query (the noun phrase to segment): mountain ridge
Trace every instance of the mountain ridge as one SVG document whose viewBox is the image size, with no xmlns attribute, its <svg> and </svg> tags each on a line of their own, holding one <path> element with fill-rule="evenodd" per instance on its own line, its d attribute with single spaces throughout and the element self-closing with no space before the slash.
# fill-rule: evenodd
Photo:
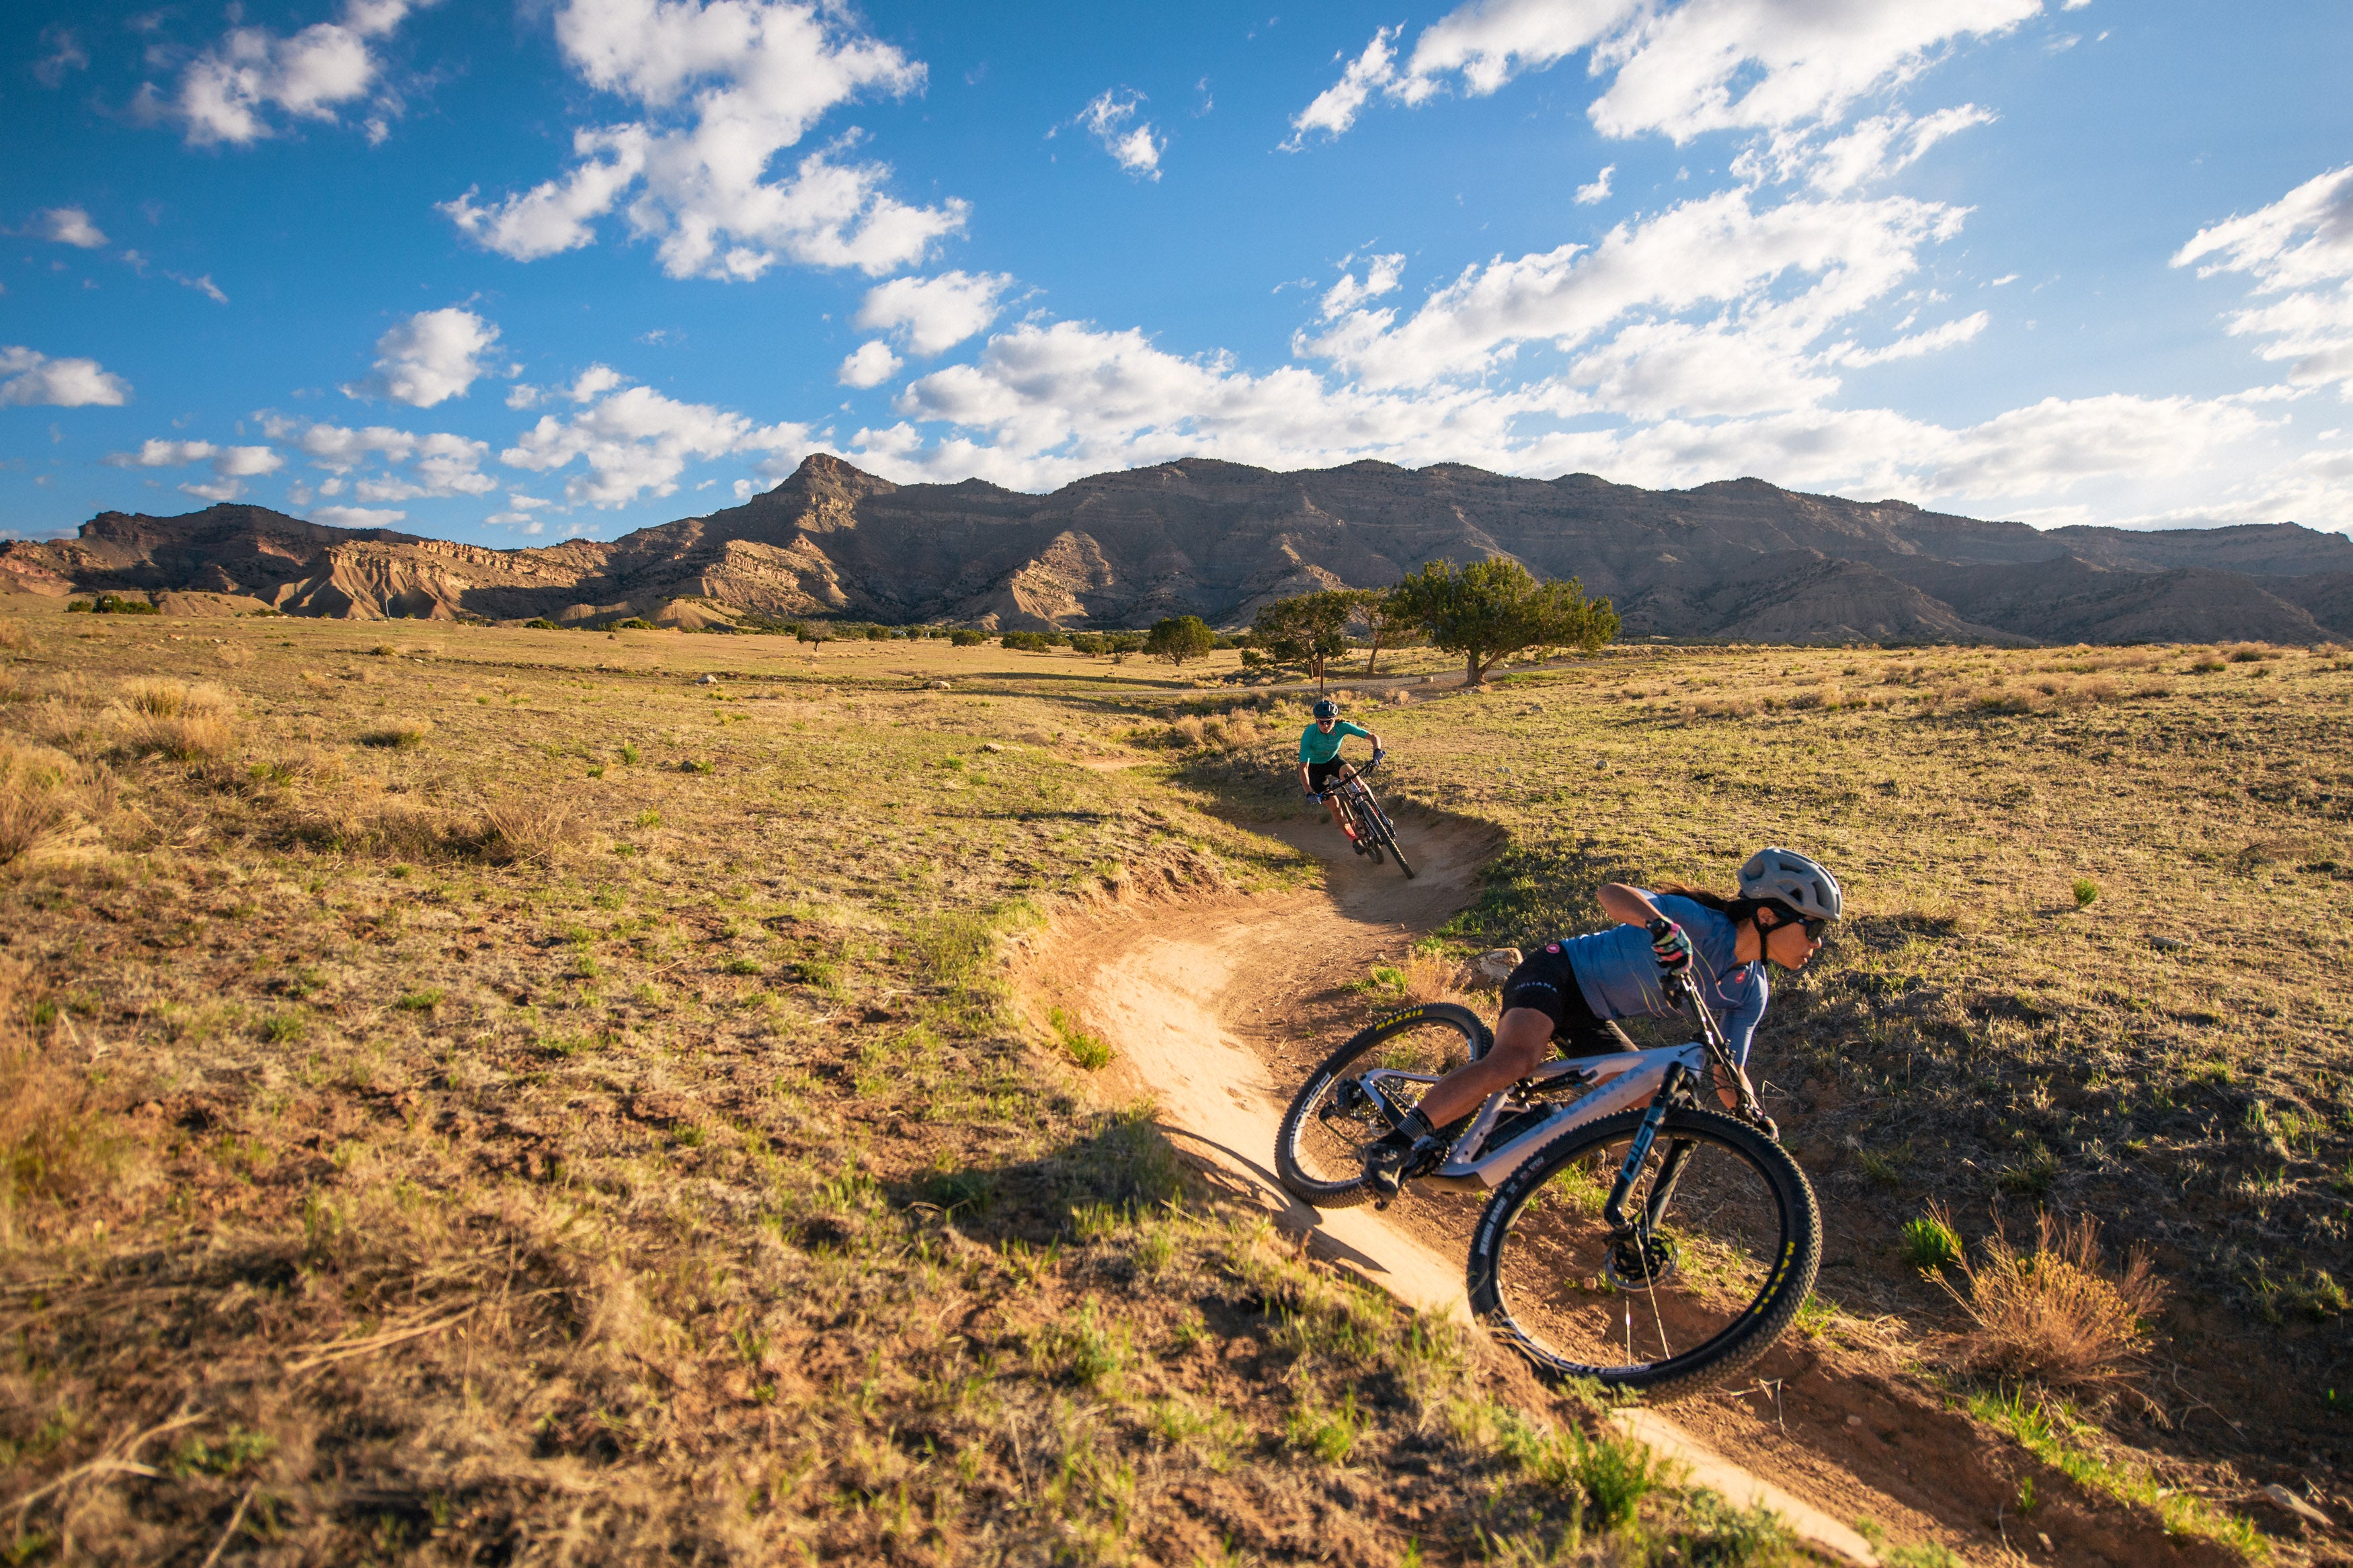
<svg viewBox="0 0 2353 1568">
<path fill-rule="evenodd" d="M 1280 472 L 1201 458 L 1083 478 L 1041 497 L 985 482 L 899 485 L 820 452 L 776 487 L 736 506 L 640 529 L 616 540 L 501 550 L 381 529 L 344 530 L 232 502 L 171 518 L 104 511 L 69 540 L 0 544 L 0 590 L 47 594 L 104 591 L 232 595 L 296 615 L 550 620 L 588 625 L 632 616 L 691 626 L 754 616 L 966 624 L 996 630 L 1141 625 L 1175 613 L 1240 626 L 1269 600 L 1321 587 L 1387 587 L 1430 560 L 1506 556 L 1618 603 L 1630 635 L 1723 641 L 2318 641 L 2353 634 L 2353 540 L 2287 522 L 2147 533 L 2083 524 L 2053 531 L 1936 512 L 1899 500 L 1862 502 L 1787 490 L 1751 477 L 1659 492 L 1577 473 L 1541 481 L 1445 463 L 1413 471 L 1369 459 L 1333 469 Z"/>
</svg>

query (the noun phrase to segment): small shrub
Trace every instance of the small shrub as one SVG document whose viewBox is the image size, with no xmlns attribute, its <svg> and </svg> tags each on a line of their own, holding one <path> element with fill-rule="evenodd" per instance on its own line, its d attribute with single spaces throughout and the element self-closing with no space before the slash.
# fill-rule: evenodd
<svg viewBox="0 0 2353 1568">
<path fill-rule="evenodd" d="M 1932 1205 L 1927 1213 L 1905 1223 L 1901 1235 L 1905 1259 L 1912 1267 L 1925 1272 L 1936 1272 L 1961 1261 L 1965 1252 L 1960 1239 L 1941 1205 Z"/>
<path fill-rule="evenodd" d="M 987 642 L 988 638 L 986 633 L 972 628 L 955 628 L 948 634 L 952 647 L 960 648 L 978 646 Z"/>
<path fill-rule="evenodd" d="M 374 748 L 396 750 L 413 750 L 422 745 L 436 729 L 433 721 L 417 718 L 396 721 L 384 727 L 364 732 L 356 738 L 358 744 Z"/>
<path fill-rule="evenodd" d="M 698 774 L 710 774 L 715 773 L 715 763 L 709 760 L 690 758 L 681 760 L 679 765 L 679 771 L 688 773 Z"/>
<path fill-rule="evenodd" d="M 1077 1021 L 1058 1006 L 1050 1010 L 1049 1021 L 1063 1051 L 1073 1063 L 1088 1072 L 1096 1071 L 1108 1065 L 1113 1054 L 1107 1043 L 1082 1027 Z"/>
<path fill-rule="evenodd" d="M 613 631 L 628 630 L 654 630 L 659 629 L 654 624 L 641 617 L 632 616 L 611 623 L 608 629 Z"/>
<path fill-rule="evenodd" d="M 522 629 L 560 629 L 557 623 L 543 616 L 534 617 L 522 623 Z"/>
<path fill-rule="evenodd" d="M 619 761 L 626 765 L 636 765 L 641 759 L 641 752 L 634 743 L 624 743 L 619 749 Z"/>
<path fill-rule="evenodd" d="M 210 762 L 226 754 L 236 742 L 237 733 L 230 700 L 218 687 L 159 679 L 134 679 L 122 684 L 111 716 L 128 751 L 141 754 L 160 753 L 183 762 Z"/>
<path fill-rule="evenodd" d="M 0 618 L 0 650 L 17 652 L 25 651 L 30 647 L 31 638 L 22 624 L 12 618 Z"/>
<path fill-rule="evenodd" d="M 491 858 L 545 865 L 553 863 L 583 839 L 585 830 L 570 802 L 557 795 L 518 792 L 493 799 L 482 811 L 481 847 Z"/>
<path fill-rule="evenodd" d="M 2025 1378 L 2060 1388 L 2092 1384 L 2116 1378 L 2147 1342 L 2141 1320 L 2158 1307 L 2165 1292 L 2147 1249 L 2136 1246 L 2120 1269 L 2110 1270 L 2100 1254 L 2097 1222 L 2087 1215 L 2063 1222 L 2044 1212 L 2037 1216 L 2035 1246 L 2030 1250 L 2014 1246 L 2000 1228 L 1985 1244 L 1981 1263 L 1959 1262 L 1966 1290 L 1940 1280 L 1975 1325 L 1967 1352 L 1972 1363 L 2008 1377 Z"/>
<path fill-rule="evenodd" d="M 2087 908 L 2099 898 L 2099 889 L 2096 883 L 2090 879 L 2079 877 L 2073 881 L 2073 892 L 2077 908 Z"/>
</svg>

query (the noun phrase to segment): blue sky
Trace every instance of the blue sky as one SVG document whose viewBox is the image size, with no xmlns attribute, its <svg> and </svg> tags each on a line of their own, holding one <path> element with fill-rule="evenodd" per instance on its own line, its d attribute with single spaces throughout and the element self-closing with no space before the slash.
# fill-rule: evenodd
<svg viewBox="0 0 2353 1568">
<path fill-rule="evenodd" d="M 500 545 L 600 536 L 735 503 L 822 448 L 898 480 L 985 479 L 1028 489 L 1192 454 L 1290 468 L 1377 458 L 1676 487 L 1749 474 L 1800 489 L 2053 523 L 2353 522 L 2353 6 L 2097 0 L 1483 0 L 1455 6 L 799 5 L 782 0 L 295 0 L 239 7 L 19 5 L 0 34 L 0 533 L 47 535 L 108 508 L 170 514 L 225 500 Z"/>
</svg>

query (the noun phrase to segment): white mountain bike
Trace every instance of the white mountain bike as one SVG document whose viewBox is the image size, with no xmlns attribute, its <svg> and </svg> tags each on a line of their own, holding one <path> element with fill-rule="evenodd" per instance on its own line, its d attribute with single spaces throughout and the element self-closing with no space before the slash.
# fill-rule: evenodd
<svg viewBox="0 0 2353 1568">
<path fill-rule="evenodd" d="M 1467 1283 L 1473 1313 L 1552 1381 L 1581 1377 L 1671 1400 L 1713 1388 L 1760 1358 L 1785 1330 L 1812 1289 L 1821 1253 L 1820 1207 L 1804 1173 L 1782 1149 L 1712 1014 L 1686 975 L 1665 982 L 1701 1033 L 1686 1046 L 1551 1061 L 1489 1100 L 1457 1129 L 1442 1164 L 1413 1182 L 1428 1189 L 1491 1194 L 1472 1235 Z M 1278 1136 L 1276 1168 L 1289 1191 L 1319 1208 L 1356 1205 L 1376 1197 L 1363 1173 L 1364 1153 L 1448 1070 L 1493 1048 L 1493 1032 L 1467 1007 L 1438 1003 L 1388 1016 L 1352 1038 L 1314 1072 L 1289 1107 Z M 1730 1115 L 1698 1103 L 1715 1082 L 1736 1087 L 1740 1110 Z"/>
</svg>

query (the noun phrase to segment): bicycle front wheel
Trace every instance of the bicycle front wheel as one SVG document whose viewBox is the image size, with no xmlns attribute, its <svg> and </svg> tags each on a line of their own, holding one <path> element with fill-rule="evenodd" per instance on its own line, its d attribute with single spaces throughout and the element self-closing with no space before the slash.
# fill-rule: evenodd
<svg viewBox="0 0 2353 1568">
<path fill-rule="evenodd" d="M 1315 1069 L 1293 1100 L 1281 1124 L 1275 1153 L 1277 1174 L 1291 1194 L 1321 1209 L 1363 1205 L 1375 1194 L 1362 1178 L 1366 1148 L 1395 1125 L 1381 1107 L 1383 1098 L 1401 1110 L 1413 1107 L 1439 1077 L 1493 1048 L 1493 1033 L 1473 1012 L 1454 1004 L 1430 1004 L 1387 1016 L 1349 1039 Z"/>
<path fill-rule="evenodd" d="M 1743 1121 L 1685 1107 L 1670 1111 L 1622 1206 L 1632 1234 L 1614 1235 L 1602 1212 L 1645 1111 L 1628 1110 L 1581 1129 L 1524 1163 L 1497 1188 L 1473 1231 L 1468 1282 L 1472 1312 L 1552 1382 L 1585 1377 L 1664 1399 L 1685 1397 L 1722 1384 L 1763 1355 L 1787 1327 L 1814 1286 L 1821 1247 L 1819 1205 L 1801 1170 L 1779 1146 Z"/>
<path fill-rule="evenodd" d="M 1389 855 L 1404 876 L 1410 880 L 1416 876 L 1415 870 L 1398 847 L 1395 836 L 1392 824 L 1383 816 L 1378 829 L 1380 840 L 1386 847 Z"/>
</svg>

